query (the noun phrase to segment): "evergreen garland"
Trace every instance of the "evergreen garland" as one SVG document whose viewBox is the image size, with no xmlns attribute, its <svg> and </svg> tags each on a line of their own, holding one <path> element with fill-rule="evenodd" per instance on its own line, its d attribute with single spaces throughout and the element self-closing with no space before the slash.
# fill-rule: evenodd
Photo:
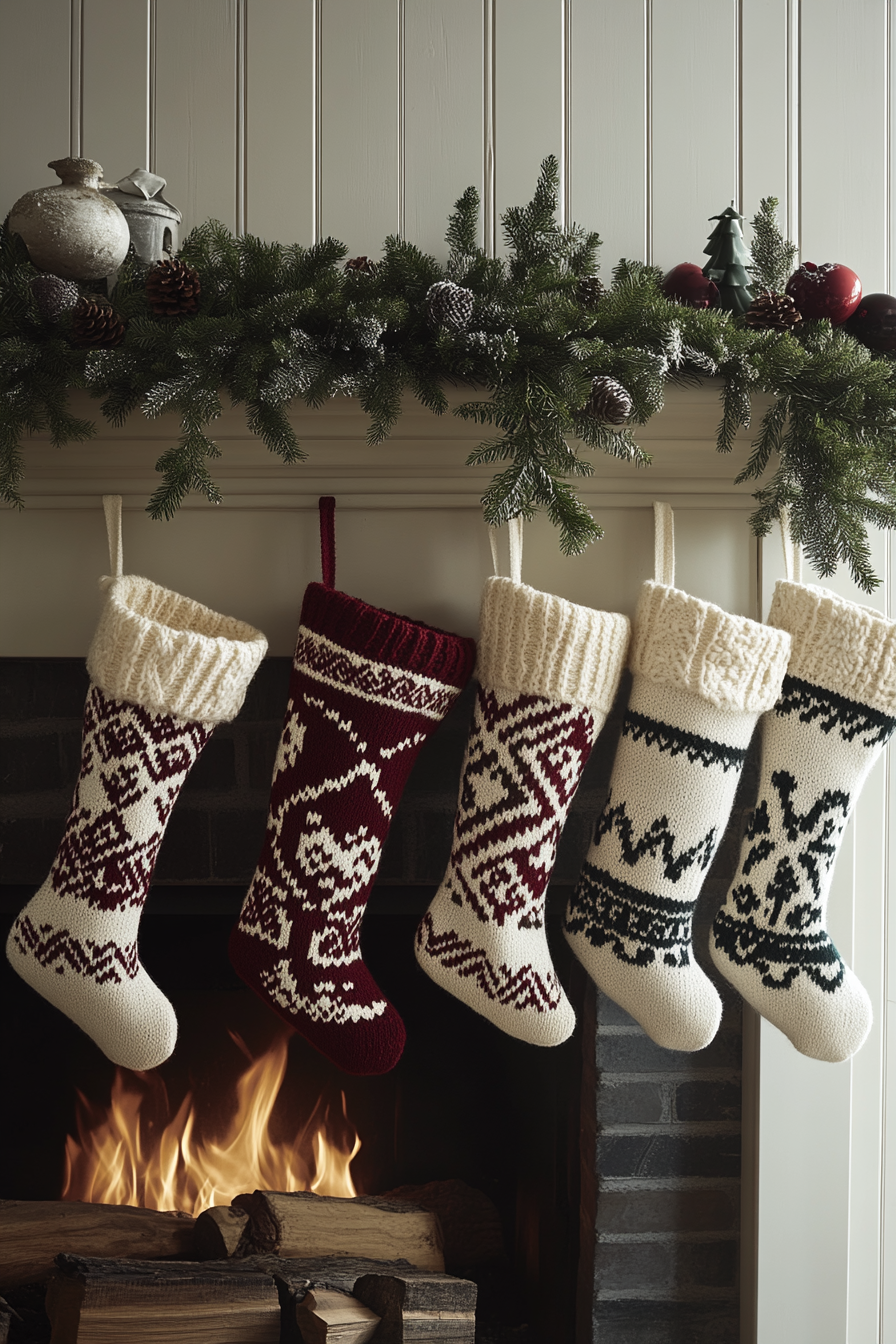
<svg viewBox="0 0 896 1344">
<path fill-rule="evenodd" d="M 214 220 L 191 231 L 178 258 L 202 281 L 195 315 L 155 316 L 147 297 L 146 268 L 130 256 L 119 273 L 112 305 L 127 327 L 124 343 L 110 350 L 77 347 L 70 312 L 49 320 L 30 285 L 37 274 L 22 243 L 4 227 L 0 239 L 0 497 L 21 507 L 22 436 L 48 430 L 54 445 L 91 437 L 96 427 L 66 410 L 69 387 L 87 388 L 116 426 L 139 407 L 150 418 L 172 411 L 180 415 L 181 437 L 156 463 L 162 479 L 147 509 L 154 518 L 170 518 L 191 490 L 221 499 L 208 464 L 221 454 L 210 431 L 222 410 L 221 393 L 244 408 L 249 429 L 288 463 L 304 457 L 286 412 L 294 398 L 316 407 L 338 393 L 357 396 L 369 418 L 368 442 L 382 442 L 399 418 L 402 395 L 409 390 L 435 415 L 447 410 L 446 382 L 486 391 L 457 407 L 454 413 L 491 431 L 467 460 L 500 467 L 483 498 L 484 517 L 494 525 L 544 509 L 559 529 L 562 552 L 576 554 L 602 533 L 570 481 L 594 473 L 589 450 L 598 449 L 639 466 L 650 463 L 632 431 L 662 408 L 666 382 L 692 383 L 716 375 L 723 381 L 718 449 L 730 452 L 737 430 L 750 425 L 753 392 L 774 395 L 738 481 L 759 480 L 751 527 L 762 536 L 787 506 L 794 536 L 822 577 L 844 562 L 864 590 L 875 588 L 866 527 L 896 525 L 896 381 L 892 356 L 871 353 L 838 326 L 806 320 L 788 332 L 753 330 L 725 310 L 688 308 L 662 296 L 660 271 L 635 261 L 619 261 L 610 287 L 594 300 L 599 236 L 557 221 L 558 163 L 545 159 L 532 202 L 503 214 L 506 258 L 490 258 L 479 245 L 479 197 L 472 186 L 463 193 L 448 223 L 449 258 L 444 266 L 399 237 L 387 238 L 377 267 L 344 266 L 346 248 L 331 238 L 308 248 L 234 236 Z M 777 227 L 775 198 L 766 198 L 755 217 L 751 272 L 756 290 L 780 290 L 793 268 L 796 252 Z M 447 280 L 473 294 L 473 316 L 462 330 L 429 322 L 426 297 L 432 286 Z M 597 415 L 591 393 L 595 377 L 615 380 L 632 399 L 628 426 L 620 429 Z"/>
</svg>

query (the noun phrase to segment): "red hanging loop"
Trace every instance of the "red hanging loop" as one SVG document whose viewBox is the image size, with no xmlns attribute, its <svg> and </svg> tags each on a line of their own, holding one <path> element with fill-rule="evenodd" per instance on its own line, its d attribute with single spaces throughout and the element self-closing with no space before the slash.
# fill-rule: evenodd
<svg viewBox="0 0 896 1344">
<path fill-rule="evenodd" d="M 322 582 L 324 587 L 332 590 L 335 586 L 335 565 L 336 561 L 335 542 L 335 497 L 325 496 L 319 499 Z"/>
</svg>

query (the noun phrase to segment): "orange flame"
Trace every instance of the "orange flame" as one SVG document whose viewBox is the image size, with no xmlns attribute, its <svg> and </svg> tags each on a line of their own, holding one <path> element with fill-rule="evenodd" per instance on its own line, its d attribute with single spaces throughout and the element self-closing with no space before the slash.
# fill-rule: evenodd
<svg viewBox="0 0 896 1344">
<path fill-rule="evenodd" d="M 236 1083 L 237 1107 L 225 1136 L 213 1140 L 197 1133 L 197 1116 L 190 1092 L 162 1131 L 140 1111 L 151 1098 L 167 1107 L 167 1095 L 158 1077 L 117 1069 L 108 1111 L 93 1105 L 78 1091 L 77 1137 L 67 1136 L 64 1199 L 198 1213 L 211 1205 L 229 1204 L 235 1195 L 261 1189 L 288 1191 L 309 1189 L 321 1194 L 350 1197 L 356 1194 L 349 1167 L 362 1144 L 356 1133 L 348 1145 L 331 1135 L 333 1130 L 349 1130 L 343 1092 L 340 1122 L 330 1123 L 330 1106 L 319 1099 L 307 1123 L 291 1145 L 273 1140 L 268 1127 L 286 1071 L 288 1037 L 280 1037 L 263 1056 L 253 1059 L 238 1035 L 229 1033 L 250 1062 Z"/>
</svg>

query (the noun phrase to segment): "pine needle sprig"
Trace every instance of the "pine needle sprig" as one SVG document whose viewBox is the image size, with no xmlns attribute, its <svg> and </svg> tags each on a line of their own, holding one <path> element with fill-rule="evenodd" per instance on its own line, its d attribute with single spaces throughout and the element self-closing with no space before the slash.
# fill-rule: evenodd
<svg viewBox="0 0 896 1344">
<path fill-rule="evenodd" d="M 751 245 L 752 265 L 748 268 L 758 289 L 774 292 L 783 292 L 787 281 L 794 270 L 798 253 L 797 247 L 783 236 L 777 221 L 778 199 L 770 196 L 762 199 L 758 210 L 752 221 L 753 236 Z"/>
</svg>

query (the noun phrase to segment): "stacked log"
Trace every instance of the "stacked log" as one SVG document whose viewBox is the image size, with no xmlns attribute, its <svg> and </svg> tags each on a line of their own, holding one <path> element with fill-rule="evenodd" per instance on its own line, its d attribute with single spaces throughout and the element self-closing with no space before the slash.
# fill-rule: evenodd
<svg viewBox="0 0 896 1344">
<path fill-rule="evenodd" d="M 0 1200 L 0 1292 L 28 1283 L 46 1280 L 53 1270 L 55 1255 L 65 1253 L 110 1258 L 173 1259 L 194 1254 L 195 1220 L 187 1214 L 162 1212 L 134 1207 L 55 1201 Z"/>
<path fill-rule="evenodd" d="M 486 1264 L 504 1252 L 475 1191 L 420 1188 L 421 1201 L 407 1199 L 410 1189 L 393 1192 L 394 1197 L 329 1198 L 306 1192 L 257 1191 L 239 1196 L 229 1208 L 210 1209 L 197 1218 L 128 1207 L 58 1203 L 0 1202 L 0 1291 L 46 1279 L 53 1344 L 97 1344 L 101 1339 L 127 1338 L 131 1344 L 329 1344 L 472 1343 L 474 1337 L 476 1284 L 445 1273 L 444 1238 L 437 1210 L 467 1209 L 472 1257 Z M 464 1241 L 460 1218 L 451 1231 L 452 1264 L 461 1258 Z M 0 1344 L 11 1317 L 0 1298 Z M 476 1225 L 477 1214 L 486 1219 L 485 1229 Z"/>
</svg>

